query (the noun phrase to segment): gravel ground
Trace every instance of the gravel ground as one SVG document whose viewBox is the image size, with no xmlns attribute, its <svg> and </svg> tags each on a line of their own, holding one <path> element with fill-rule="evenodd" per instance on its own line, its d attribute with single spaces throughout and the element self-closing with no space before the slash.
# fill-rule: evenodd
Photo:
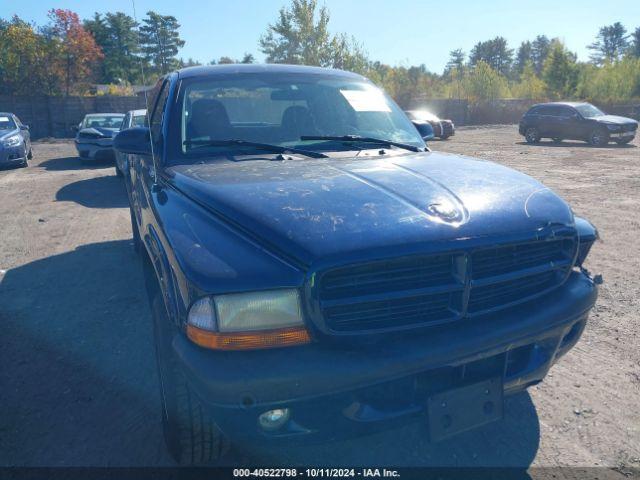
<svg viewBox="0 0 640 480">
<path fill-rule="evenodd" d="M 71 143 L 34 143 L 34 159 L 27 169 L 0 171 L 0 326 L 0 465 L 56 466 L 69 465 L 104 466 L 170 465 L 161 437 L 158 391 L 148 307 L 143 293 L 140 264 L 132 249 L 125 190 L 112 165 L 80 165 Z M 293 446 L 282 449 L 240 450 L 229 459 L 230 463 L 337 465 L 398 465 L 604 466 L 615 469 L 640 467 L 640 328 L 639 324 L 640 288 L 640 152 L 637 141 L 626 147 L 591 148 L 581 143 L 525 145 L 513 125 L 462 129 L 447 142 L 433 141 L 431 148 L 490 159 L 535 176 L 568 200 L 578 214 L 588 217 L 599 229 L 603 240 L 592 251 L 587 267 L 605 277 L 599 300 L 582 340 L 552 371 L 545 383 L 507 400 L 505 420 L 440 444 L 428 445 L 422 425 L 418 425 L 345 442 L 307 447 Z"/>
</svg>

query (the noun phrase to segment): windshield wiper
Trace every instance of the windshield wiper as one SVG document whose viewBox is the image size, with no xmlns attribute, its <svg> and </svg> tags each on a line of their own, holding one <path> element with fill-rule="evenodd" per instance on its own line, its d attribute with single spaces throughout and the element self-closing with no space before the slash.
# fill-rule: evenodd
<svg viewBox="0 0 640 480">
<path fill-rule="evenodd" d="M 311 135 L 305 135 L 300 137 L 301 140 L 330 140 L 348 142 L 370 143 L 375 144 L 393 146 L 415 152 L 422 152 L 422 149 L 413 145 L 393 141 L 389 140 L 366 137 L 355 135 L 331 136 Z"/>
<path fill-rule="evenodd" d="M 249 141 L 238 139 L 226 139 L 222 140 L 189 140 L 182 142 L 186 146 L 195 146 L 199 148 L 211 146 L 242 146 L 251 147 L 276 153 L 287 153 L 298 154 L 313 158 L 328 158 L 328 155 L 318 152 L 272 144 L 262 143 Z"/>
</svg>

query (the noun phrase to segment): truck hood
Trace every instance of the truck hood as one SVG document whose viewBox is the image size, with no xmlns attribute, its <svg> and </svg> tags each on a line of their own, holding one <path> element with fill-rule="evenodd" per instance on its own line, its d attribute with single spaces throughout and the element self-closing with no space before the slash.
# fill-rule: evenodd
<svg viewBox="0 0 640 480">
<path fill-rule="evenodd" d="M 593 118 L 601 123 L 613 124 L 618 125 L 624 125 L 633 124 L 637 125 L 638 123 L 637 121 L 631 118 L 613 115 L 603 115 L 605 116 L 600 116 Z"/>
<path fill-rule="evenodd" d="M 171 167 L 167 171 L 175 188 L 250 235 L 258 242 L 307 264 L 322 258 L 337 258 L 348 253 L 351 259 L 356 251 L 371 255 L 376 251 L 384 254 L 413 246 L 422 250 L 427 243 L 432 249 L 435 242 L 447 242 L 446 248 L 451 248 L 450 241 L 481 237 L 495 237 L 539 230 L 552 224 L 573 225 L 572 211 L 563 200 L 531 177 L 494 163 L 450 154 L 426 152 L 378 159 L 344 159 L 222 162 Z"/>
</svg>

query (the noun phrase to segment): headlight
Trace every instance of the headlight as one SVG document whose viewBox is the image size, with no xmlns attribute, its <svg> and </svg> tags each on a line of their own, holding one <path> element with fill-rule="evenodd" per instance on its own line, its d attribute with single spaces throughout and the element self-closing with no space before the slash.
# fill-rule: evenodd
<svg viewBox="0 0 640 480">
<path fill-rule="evenodd" d="M 613 131 L 619 130 L 621 127 L 620 125 L 610 124 L 607 125 L 608 130 Z"/>
<path fill-rule="evenodd" d="M 12 135 L 2 140 L 2 145 L 6 147 L 10 147 L 19 145 L 22 139 L 19 135 Z"/>
<path fill-rule="evenodd" d="M 302 318 L 299 294 L 297 289 L 283 289 L 277 290 L 219 295 L 198 300 L 190 307 L 187 323 L 187 334 L 192 341 L 204 347 L 216 349 L 240 349 L 263 348 L 308 343 L 310 340 Z"/>
</svg>

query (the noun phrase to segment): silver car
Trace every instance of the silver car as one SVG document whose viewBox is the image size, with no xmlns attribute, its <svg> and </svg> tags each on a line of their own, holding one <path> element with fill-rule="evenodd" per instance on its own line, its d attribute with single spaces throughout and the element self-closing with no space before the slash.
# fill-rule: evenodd
<svg viewBox="0 0 640 480">
<path fill-rule="evenodd" d="M 119 113 L 97 113 L 95 114 L 87 114 L 83 120 L 79 125 L 75 140 L 76 149 L 81 160 L 90 160 L 113 159 L 114 153 L 112 148 L 113 138 L 119 131 L 124 115 Z"/>
<path fill-rule="evenodd" d="M 130 128 L 149 126 L 146 117 L 147 112 L 145 108 L 139 110 L 134 110 L 127 112 L 121 124 L 120 131 Z M 115 152 L 115 167 L 116 175 L 120 177 L 124 176 L 128 170 L 128 155 L 119 152 Z"/>
<path fill-rule="evenodd" d="M 32 158 L 32 151 L 29 127 L 21 123 L 17 116 L 11 113 L 4 113 L 0 112 L 0 167 L 11 166 L 19 166 L 26 167 L 28 160 Z"/>
</svg>

